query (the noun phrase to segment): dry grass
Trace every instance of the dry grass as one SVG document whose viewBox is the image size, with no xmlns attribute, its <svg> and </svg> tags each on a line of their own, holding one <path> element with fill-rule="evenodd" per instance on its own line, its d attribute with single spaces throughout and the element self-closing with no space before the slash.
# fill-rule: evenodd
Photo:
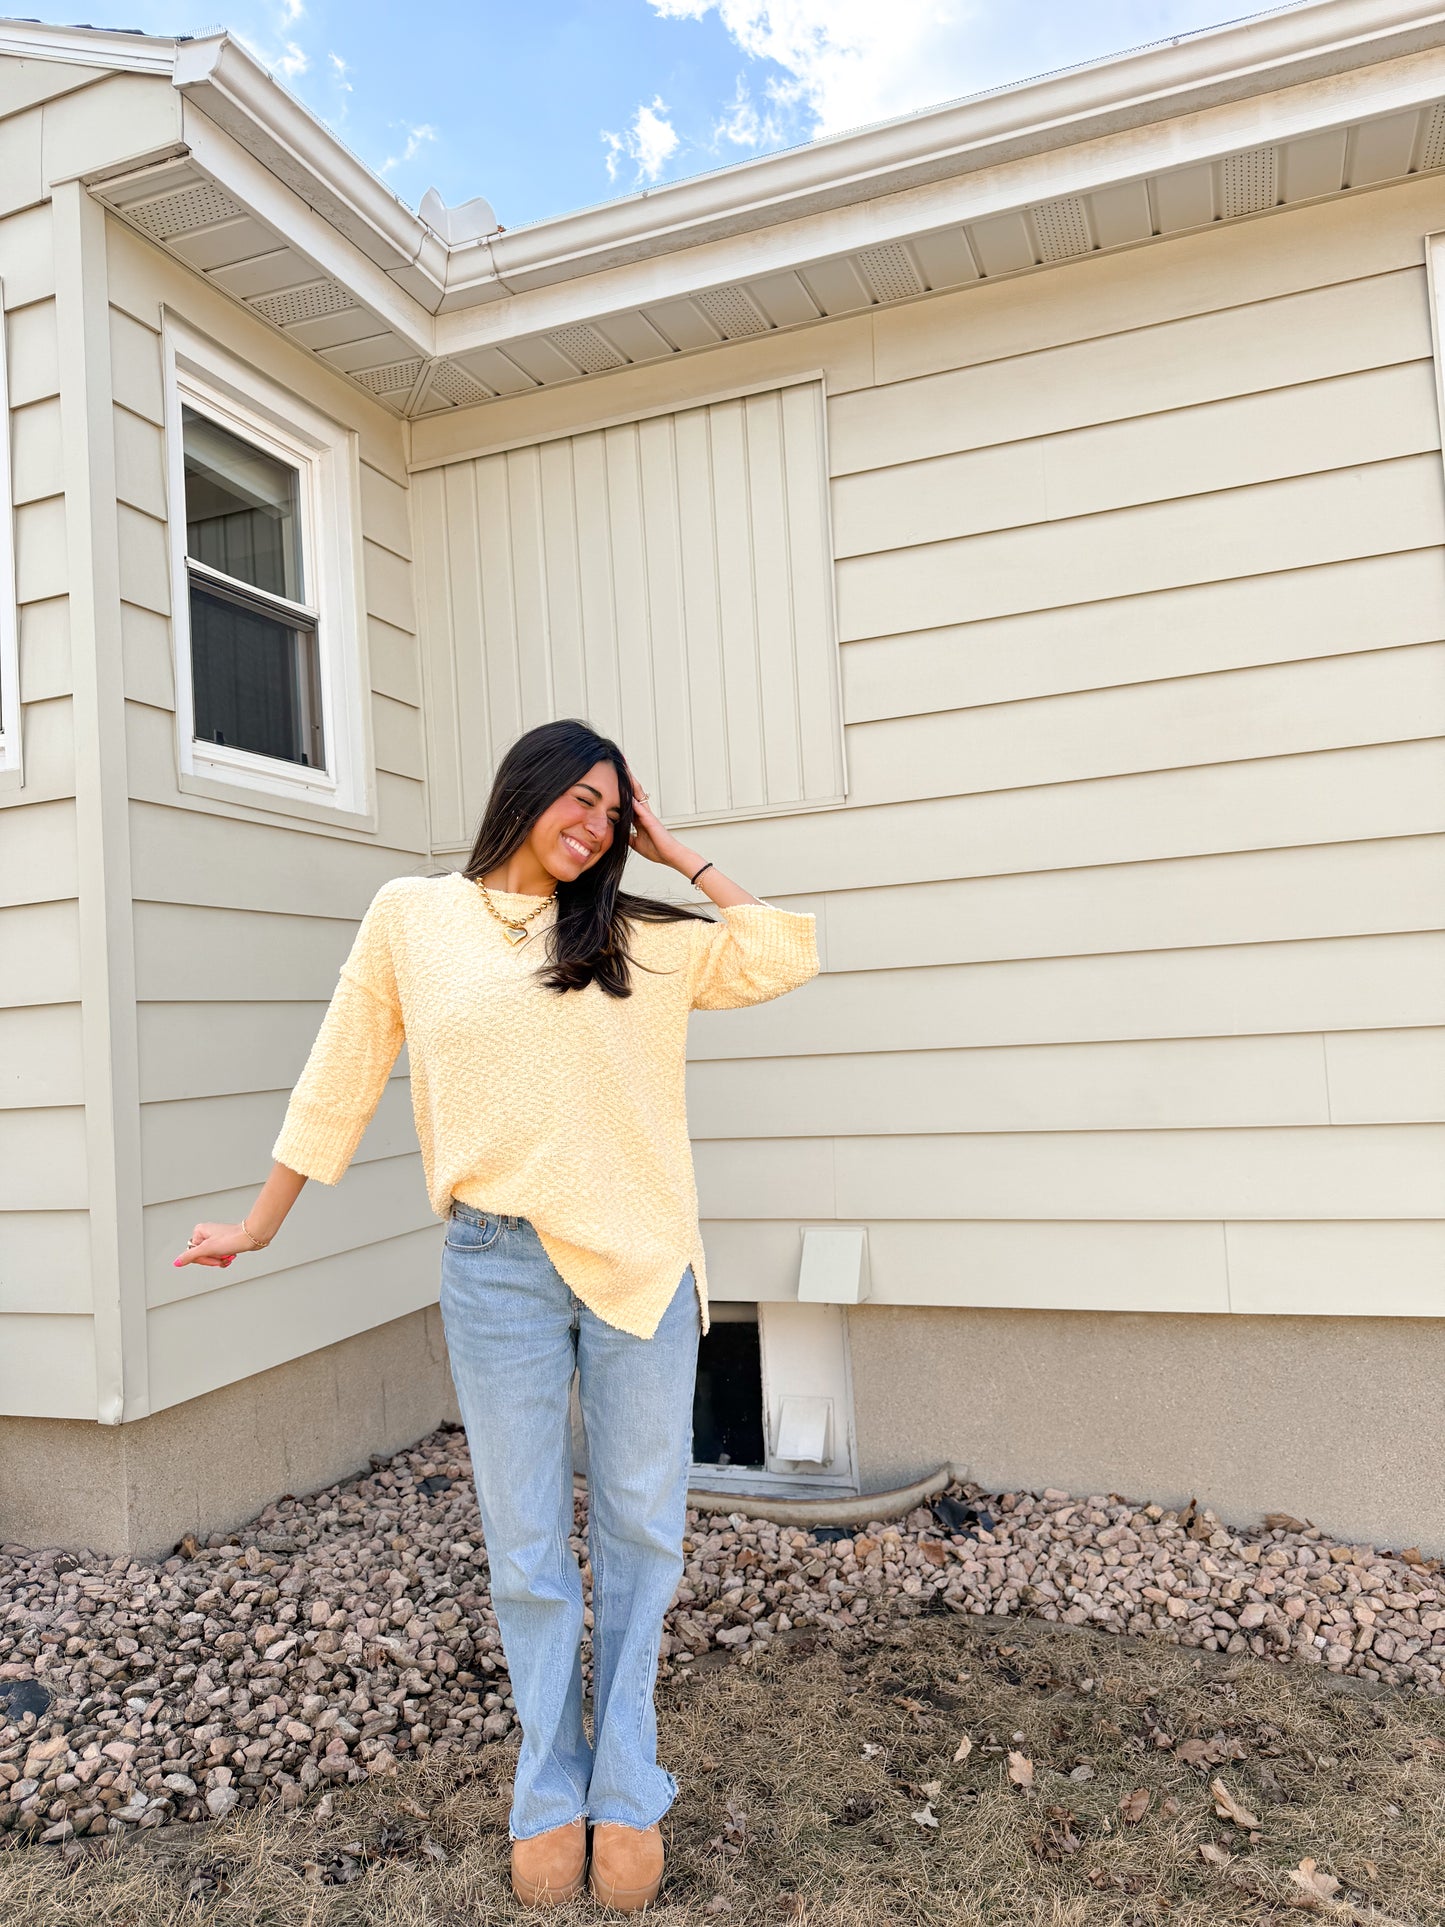
<svg viewBox="0 0 1445 1927">
<path fill-rule="evenodd" d="M 803 1922 L 813 1926 L 1116 1927 L 1305 1921 L 1445 1923 L 1445 1704 L 1324 1674 L 1031 1623 L 940 1615 L 897 1622 L 879 1640 L 790 1638 L 750 1665 L 728 1664 L 661 1694 L 663 1752 L 683 1786 L 669 1819 L 670 1871 L 660 1902 L 643 1917 L 661 1926 Z M 481 1927 L 533 1918 L 513 1905 L 507 1881 L 506 1807 L 513 1748 L 486 1748 L 466 1777 L 420 1768 L 337 1794 L 331 1820 L 258 1811 L 236 1826 L 175 1827 L 120 1842 L 0 1853 L 0 1922 L 12 1927 Z M 1313 1903 L 1290 1874 L 1307 1860 L 1341 1884 Z M 1252 1832 L 1215 1814 L 1214 1778 L 1260 1823 Z M 1031 1790 L 1010 1783 L 1009 1752 L 1033 1762 Z M 598 1915 L 582 1901 L 553 1915 L 561 1927 Z M 1212 1743 L 1215 1759 L 1191 1764 L 1188 1740 Z M 1229 1855 L 1221 1867 L 1200 1857 L 1205 1843 Z"/>
</svg>

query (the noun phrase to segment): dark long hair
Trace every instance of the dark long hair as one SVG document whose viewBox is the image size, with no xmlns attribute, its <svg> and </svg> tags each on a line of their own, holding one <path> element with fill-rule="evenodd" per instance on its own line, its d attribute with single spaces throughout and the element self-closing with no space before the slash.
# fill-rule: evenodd
<svg viewBox="0 0 1445 1927">
<path fill-rule="evenodd" d="M 543 986 L 561 992 L 584 989 L 593 982 L 612 997 L 632 995 L 627 937 L 630 922 L 708 921 L 689 908 L 621 891 L 620 883 L 629 850 L 633 819 L 632 790 L 622 749 L 579 718 L 562 718 L 533 727 L 516 739 L 503 756 L 463 875 L 474 881 L 502 864 L 524 843 L 538 817 L 600 761 L 612 762 L 617 774 L 621 809 L 608 850 L 573 882 L 557 882 L 557 914 L 548 934 L 548 964 L 538 974 Z"/>
</svg>

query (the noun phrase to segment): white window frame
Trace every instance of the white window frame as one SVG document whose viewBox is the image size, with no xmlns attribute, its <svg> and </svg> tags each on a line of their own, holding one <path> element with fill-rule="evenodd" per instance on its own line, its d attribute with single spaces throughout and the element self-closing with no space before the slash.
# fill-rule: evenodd
<svg viewBox="0 0 1445 1927">
<path fill-rule="evenodd" d="M 0 282 L 0 422 L 5 430 L 0 436 L 0 787 L 18 787 L 23 779 L 19 663 L 17 587 L 15 569 L 15 517 L 10 447 L 10 407 L 3 286 Z"/>
<path fill-rule="evenodd" d="M 183 786 L 228 791 L 268 808 L 279 798 L 305 813 L 369 820 L 373 807 L 357 435 L 167 312 L 163 318 L 177 747 Z M 314 613 L 325 768 L 300 766 L 239 748 L 200 741 L 195 737 L 182 412 L 184 404 L 297 470 L 303 579 L 307 608 Z"/>
</svg>

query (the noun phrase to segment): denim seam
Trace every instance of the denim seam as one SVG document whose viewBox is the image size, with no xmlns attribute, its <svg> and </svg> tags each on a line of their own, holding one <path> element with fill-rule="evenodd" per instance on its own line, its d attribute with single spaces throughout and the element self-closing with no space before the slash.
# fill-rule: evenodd
<svg viewBox="0 0 1445 1927">
<path fill-rule="evenodd" d="M 588 1545 L 593 1584 L 592 1668 L 594 1747 L 601 1738 L 601 1711 L 599 1692 L 599 1681 L 602 1670 L 602 1653 L 605 1642 L 602 1636 L 602 1602 L 605 1596 L 605 1556 L 602 1549 L 603 1534 L 596 1527 L 596 1506 L 594 1497 L 589 1493 L 588 1522 Z"/>
<path fill-rule="evenodd" d="M 555 1537 L 561 1572 L 566 1578 L 570 1560 L 577 1579 L 579 1606 L 585 1610 L 585 1604 L 580 1573 L 570 1549 L 564 1519 L 573 1507 L 572 1489 L 569 1480 L 560 1505 L 554 1514 Z M 587 1802 L 587 1789 L 580 1786 L 559 1755 L 554 1741 L 548 1752 L 576 1794 L 585 1812 Z M 571 1456 L 570 1437 L 564 1434 L 564 1467 Z"/>
</svg>

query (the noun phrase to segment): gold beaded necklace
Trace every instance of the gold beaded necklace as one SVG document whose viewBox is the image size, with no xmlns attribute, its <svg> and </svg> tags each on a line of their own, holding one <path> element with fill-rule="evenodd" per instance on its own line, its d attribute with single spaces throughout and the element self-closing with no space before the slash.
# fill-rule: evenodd
<svg viewBox="0 0 1445 1927">
<path fill-rule="evenodd" d="M 504 915 L 495 905 L 484 881 L 480 876 L 475 881 L 492 916 L 503 925 L 504 933 L 511 944 L 518 944 L 531 934 L 526 926 L 555 900 L 555 891 L 541 900 L 534 909 L 521 918 L 514 918 Z"/>
</svg>

